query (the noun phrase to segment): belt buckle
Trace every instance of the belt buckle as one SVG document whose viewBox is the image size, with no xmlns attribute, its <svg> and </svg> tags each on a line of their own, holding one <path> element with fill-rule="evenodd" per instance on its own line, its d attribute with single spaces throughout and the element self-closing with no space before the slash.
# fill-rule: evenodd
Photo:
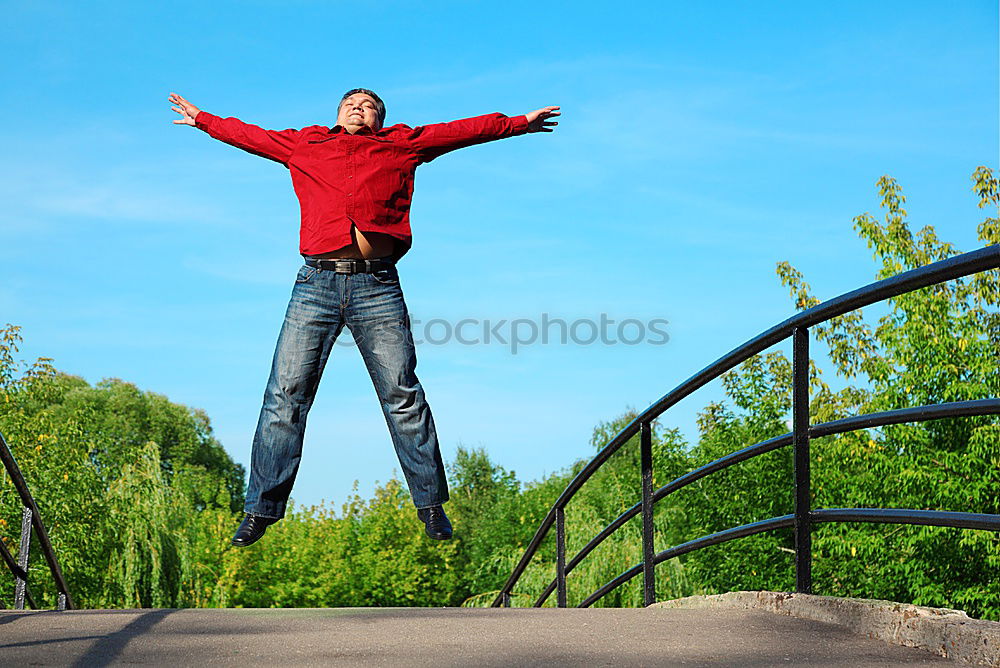
<svg viewBox="0 0 1000 668">
<path fill-rule="evenodd" d="M 334 262 L 334 271 L 337 273 L 344 273 L 351 274 L 356 273 L 354 261 L 350 259 L 336 259 Z"/>
</svg>

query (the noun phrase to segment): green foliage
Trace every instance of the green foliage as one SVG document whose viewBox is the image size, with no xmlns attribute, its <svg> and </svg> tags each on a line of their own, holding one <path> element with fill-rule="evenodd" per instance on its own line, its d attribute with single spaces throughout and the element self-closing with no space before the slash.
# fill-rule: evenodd
<svg viewBox="0 0 1000 668">
<path fill-rule="evenodd" d="M 0 431 L 8 442 L 38 504 L 77 606 L 90 607 L 182 606 L 200 600 L 191 598 L 191 583 L 199 580 L 200 563 L 190 551 L 198 542 L 200 512 L 223 512 L 228 516 L 242 504 L 243 467 L 233 462 L 214 438 L 206 415 L 112 378 L 92 387 L 82 379 L 57 372 L 45 357 L 28 366 L 15 360 L 20 338 L 18 327 L 9 325 L 0 331 Z M 5 474 L 0 479 L 0 539 L 14 551 L 19 535 L 20 501 Z M 36 592 L 54 607 L 54 593 L 40 549 L 33 549 L 30 565 Z M 0 603 L 10 606 L 9 590 L 4 589 Z"/>
<path fill-rule="evenodd" d="M 463 588 L 455 594 L 459 604 L 473 595 L 498 589 L 509 573 L 502 554 L 512 549 L 517 550 L 526 545 L 547 508 L 536 502 L 537 495 L 523 494 L 515 474 L 492 462 L 484 449 L 469 450 L 459 446 L 455 459 L 448 467 L 451 486 L 450 514 L 456 525 L 461 527 L 453 540 L 457 545 L 455 568 L 462 575 Z"/>
<path fill-rule="evenodd" d="M 374 499 L 366 500 L 356 496 L 344 506 L 343 516 L 339 517 L 323 506 L 304 509 L 292 506 L 283 520 L 269 528 L 266 538 L 250 549 L 228 549 L 224 556 L 222 574 L 219 584 L 227 598 L 218 604 L 240 607 L 424 606 L 444 604 L 456 587 L 456 570 L 452 567 L 457 547 L 453 544 L 438 544 L 426 538 L 408 496 L 397 479 L 376 488 Z"/>
<path fill-rule="evenodd" d="M 640 499 L 639 437 L 634 437 L 609 459 L 571 501 L 566 512 L 568 561 L 599 532 Z M 639 518 L 633 518 L 596 548 L 567 578 L 568 599 L 579 602 L 630 566 L 641 560 L 641 524 Z M 585 461 L 580 460 L 564 473 L 555 474 L 538 483 L 528 486 L 521 495 L 535 517 L 529 524 L 521 542 L 500 546 L 489 563 L 497 569 L 496 585 L 470 601 L 469 605 L 489 605 L 519 559 L 527 543 L 555 500 L 574 476 L 583 468 Z M 514 606 L 529 606 L 554 579 L 556 556 L 554 531 L 550 531 L 539 552 L 519 580 L 511 601 Z M 688 466 L 684 443 L 676 430 L 667 430 L 654 423 L 652 432 L 655 478 L 654 484 L 662 484 L 686 471 Z M 663 501 L 654 516 L 654 537 L 661 544 L 674 542 L 687 531 L 687 520 L 681 508 Z M 694 592 L 679 560 L 672 560 L 660 567 L 661 574 L 657 583 L 657 595 L 664 598 L 673 598 Z M 597 601 L 597 608 L 642 605 L 641 581 L 634 580 Z M 618 418 L 595 426 L 591 443 L 596 448 L 602 447 L 636 418 L 636 412 L 630 409 Z M 554 594 L 545 601 L 546 606 L 555 606 L 556 598 Z"/>
<path fill-rule="evenodd" d="M 817 338 L 827 344 L 837 373 L 862 385 L 834 393 L 823 383 L 813 410 L 814 421 L 911 406 L 1000 396 L 1000 344 L 998 271 L 993 270 L 892 298 L 889 311 L 873 325 L 866 323 L 860 309 L 813 329 Z M 891 426 L 868 434 L 856 433 L 819 440 L 813 445 L 814 507 L 899 507 L 998 513 L 1000 481 L 1000 435 L 995 417 L 977 417 Z M 862 525 L 823 525 L 816 531 L 814 577 L 818 593 L 875 597 L 940 606 L 962 607 L 972 614 L 997 619 L 1000 612 L 995 566 L 1000 557 L 1000 540 L 990 532 Z M 855 218 L 855 228 L 875 253 L 880 279 L 957 254 L 953 245 L 940 241 L 929 225 L 914 235 L 906 222 L 905 197 L 894 179 L 883 177 L 877 182 L 886 214 L 883 224 L 867 213 Z M 777 270 L 801 309 L 818 303 L 800 274 L 785 263 Z M 980 167 L 973 176 L 981 207 L 997 205 L 997 182 L 988 168 Z M 979 239 L 988 245 L 1000 242 L 996 218 L 987 218 L 979 227 Z"/>
<path fill-rule="evenodd" d="M 785 419 L 791 407 L 791 366 L 783 354 L 772 353 L 746 361 L 739 369 L 722 377 L 725 391 L 736 406 L 736 411 L 719 404 L 710 404 L 699 418 L 700 442 L 691 452 L 693 462 L 702 465 L 735 451 L 782 434 L 788 431 Z M 760 520 L 787 514 L 793 511 L 792 466 L 790 449 L 785 448 L 755 458 L 700 480 L 679 495 L 693 524 L 689 539 Z M 691 553 L 685 562 L 695 580 L 709 593 L 733 590 L 787 590 L 795 586 L 790 550 L 795 547 L 790 532 L 766 534 Z"/>
</svg>

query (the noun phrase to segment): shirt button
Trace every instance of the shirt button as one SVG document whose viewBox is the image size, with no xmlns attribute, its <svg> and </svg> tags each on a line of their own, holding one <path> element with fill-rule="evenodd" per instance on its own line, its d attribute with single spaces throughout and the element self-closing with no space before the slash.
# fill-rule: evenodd
<svg viewBox="0 0 1000 668">
<path fill-rule="evenodd" d="M 353 175 L 349 175 L 348 178 L 351 179 L 353 178 Z"/>
</svg>

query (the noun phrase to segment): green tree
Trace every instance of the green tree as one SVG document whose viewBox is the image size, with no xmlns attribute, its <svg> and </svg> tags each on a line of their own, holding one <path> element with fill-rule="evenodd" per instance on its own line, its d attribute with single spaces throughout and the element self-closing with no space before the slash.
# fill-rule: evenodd
<svg viewBox="0 0 1000 668">
<path fill-rule="evenodd" d="M 535 528 L 522 508 L 521 486 L 514 471 L 508 471 L 491 461 L 485 449 L 469 449 L 459 445 L 455 458 L 448 466 L 451 489 L 448 508 L 456 529 L 454 540 L 458 546 L 454 567 L 460 575 L 460 587 L 456 594 L 459 603 L 476 594 L 484 593 L 486 599 L 491 591 L 498 590 L 509 573 L 499 569 L 502 561 L 497 558 L 498 554 L 526 543 Z"/>
<path fill-rule="evenodd" d="M 691 451 L 692 464 L 700 466 L 728 454 L 787 432 L 787 420 L 791 406 L 791 366 L 786 357 L 778 352 L 752 358 L 723 377 L 723 387 L 734 408 L 722 403 L 711 403 L 699 416 L 700 443 Z M 792 464 L 790 449 L 785 448 L 762 455 L 701 479 L 679 493 L 678 497 L 691 521 L 690 539 L 753 522 L 787 514 L 793 511 Z M 762 534 L 689 553 L 684 561 L 692 579 L 706 594 L 735 590 L 786 590 L 795 586 L 792 556 L 794 541 L 790 530 Z"/>
<path fill-rule="evenodd" d="M 191 553 L 192 546 L 201 545 L 202 520 L 222 514 L 231 517 L 233 508 L 242 504 L 242 467 L 232 461 L 212 435 L 206 414 L 169 402 L 166 398 L 112 378 L 93 387 L 80 378 L 58 372 L 45 357 L 30 365 L 15 360 L 21 338 L 17 327 L 10 325 L 0 331 L 0 426 L 35 496 L 76 603 L 82 607 L 180 606 L 204 599 L 194 593 L 202 591 L 222 550 L 216 546 L 213 556 Z M 5 474 L 0 480 L 0 536 L 10 549 L 16 544 L 21 504 Z M 30 566 L 36 591 L 44 594 L 45 605 L 54 605 L 54 594 L 39 550 L 34 549 Z M 9 605 L 8 594 L 0 594 L 0 602 Z"/>
<path fill-rule="evenodd" d="M 598 470 L 569 503 L 566 510 L 567 559 L 571 558 L 604 528 L 640 500 L 639 439 L 637 435 L 631 439 Z M 641 520 L 638 515 L 599 545 L 567 578 L 567 597 L 573 603 L 580 602 L 624 570 L 642 559 Z M 557 498 L 588 462 L 580 460 L 567 470 L 525 486 L 519 506 L 522 512 L 519 520 L 532 519 L 520 533 L 523 541 L 494 551 L 493 563 L 498 570 L 497 589 L 502 584 L 522 555 L 527 543 Z M 513 605 L 531 605 L 555 576 L 556 548 L 554 528 L 549 533 L 514 589 Z M 688 470 L 684 441 L 677 431 L 663 429 L 654 421 L 652 432 L 655 477 L 654 484 L 662 484 Z M 654 518 L 654 540 L 659 549 L 675 544 L 686 532 L 686 517 L 678 506 L 664 501 L 657 508 Z M 678 559 L 660 567 L 656 593 L 664 599 L 692 594 L 691 585 Z M 637 417 L 635 409 L 629 409 L 614 420 L 598 423 L 592 434 L 591 447 L 600 449 Z M 642 580 L 634 580 L 596 602 L 598 608 L 642 605 Z M 484 593 L 473 603 L 488 605 L 497 593 L 493 590 Z M 556 605 L 556 597 L 552 594 L 544 605 Z"/>
<path fill-rule="evenodd" d="M 920 405 L 1000 396 L 1000 314 L 1000 272 L 994 270 L 898 296 L 889 301 L 889 312 L 870 325 L 859 309 L 813 329 L 817 339 L 826 343 L 837 373 L 858 385 L 835 394 L 824 385 L 813 420 Z M 815 507 L 900 507 L 1000 513 L 1000 426 L 994 416 L 914 423 L 824 439 L 813 446 Z M 994 574 L 1000 562 L 1000 538 L 992 532 L 897 526 L 821 525 L 814 540 L 816 589 L 821 593 L 866 596 L 967 609 L 972 615 L 1000 618 L 1000 584 Z M 855 218 L 855 226 L 879 262 L 878 279 L 955 255 L 958 251 L 950 243 L 942 242 L 929 225 L 914 234 L 909 230 L 903 192 L 895 180 L 885 175 L 877 184 L 886 213 L 883 223 L 866 213 Z M 818 303 L 800 273 L 784 262 L 778 272 L 800 309 Z M 973 177 L 981 208 L 998 206 L 997 182 L 988 168 L 979 167 Z M 979 238 L 984 244 L 1000 244 L 1000 229 L 996 217 L 989 217 L 978 226 Z"/>
</svg>

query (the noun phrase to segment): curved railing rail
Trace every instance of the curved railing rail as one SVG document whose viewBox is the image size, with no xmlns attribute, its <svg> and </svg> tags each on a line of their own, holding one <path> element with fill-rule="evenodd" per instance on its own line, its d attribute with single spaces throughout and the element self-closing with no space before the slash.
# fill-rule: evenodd
<svg viewBox="0 0 1000 668">
<path fill-rule="evenodd" d="M 2 434 L 0 434 L 0 458 L 23 504 L 21 532 L 18 557 L 16 561 L 2 541 L 0 541 L 0 556 L 15 578 L 14 609 L 23 610 L 26 598 L 30 607 L 37 608 L 37 604 L 28 587 L 28 561 L 31 533 L 33 527 L 58 591 L 57 610 L 73 609 L 74 605 L 67 585 L 64 579 L 37 505 L 29 490 L 19 467 Z"/>
<path fill-rule="evenodd" d="M 953 526 L 1000 531 L 1000 515 L 897 509 L 810 509 L 809 439 L 892 424 L 955 417 L 1000 414 L 1000 398 L 916 407 L 858 416 L 810 426 L 808 375 L 809 351 L 808 328 L 851 311 L 913 291 L 983 271 L 1000 268 L 1000 245 L 992 245 L 887 278 L 847 293 L 799 313 L 742 344 L 675 387 L 633 419 L 576 475 L 549 510 L 492 606 L 509 605 L 511 592 L 550 530 L 556 524 L 556 577 L 534 604 L 539 607 L 556 590 L 558 607 L 566 607 L 566 577 L 596 546 L 636 515 L 642 515 L 643 561 L 631 567 L 578 604 L 587 607 L 617 587 L 643 572 L 645 605 L 654 602 L 655 564 L 694 550 L 767 531 L 792 527 L 795 533 L 796 591 L 811 594 L 811 525 L 826 522 L 869 522 Z M 791 336 L 793 343 L 793 431 L 732 453 L 688 473 L 654 491 L 652 487 L 652 422 L 676 403 L 744 361 Z M 656 502 L 696 480 L 740 462 L 789 445 L 794 448 L 795 513 L 735 527 L 654 554 L 653 539 L 653 507 Z M 635 435 L 639 433 L 642 500 L 621 514 L 567 562 L 565 551 L 565 508 L 574 495 L 607 460 Z"/>
</svg>

